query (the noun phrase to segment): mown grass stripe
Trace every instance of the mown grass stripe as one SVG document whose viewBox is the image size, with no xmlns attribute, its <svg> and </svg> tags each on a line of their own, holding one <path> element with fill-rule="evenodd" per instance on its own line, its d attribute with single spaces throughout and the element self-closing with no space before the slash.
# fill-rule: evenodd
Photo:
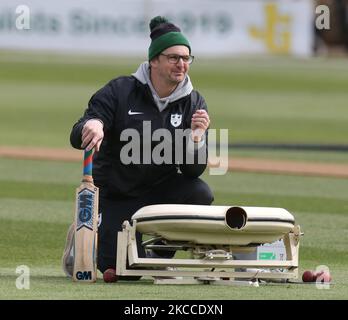
<svg viewBox="0 0 348 320">
<path fill-rule="evenodd" d="M 10 266 L 16 264 L 34 265 L 41 264 L 58 264 L 64 248 L 67 225 L 66 223 L 54 223 L 35 221 L 22 221 L 22 222 L 11 220 L 2 219 L 2 223 L 0 225 L 0 256 L 3 257 L 1 263 L 2 267 Z"/>
<path fill-rule="evenodd" d="M 215 204 L 225 205 L 228 204 L 241 206 L 274 207 L 280 207 L 285 208 L 291 212 L 305 212 L 326 214 L 329 212 L 337 214 L 347 214 L 348 210 L 348 200 L 336 199 L 332 199 L 328 198 L 324 199 L 320 197 L 292 196 L 273 195 L 268 193 L 256 193 L 252 194 L 228 192 L 219 192 L 215 200 Z"/>
<path fill-rule="evenodd" d="M 300 260 L 306 260 L 307 262 L 311 262 L 317 265 L 335 264 L 336 265 L 347 265 L 348 261 L 348 256 L 346 250 L 338 250 L 333 247 L 329 248 L 321 248 L 310 246 L 300 246 Z"/>
<path fill-rule="evenodd" d="M 262 206 L 281 207 L 285 208 L 291 212 L 308 212 L 325 213 L 330 212 L 338 214 L 346 214 L 348 211 L 348 200 L 340 199 L 334 199 L 309 196 L 308 198 L 304 195 L 298 196 L 274 195 L 270 193 L 247 193 L 225 192 L 219 192 L 216 197 L 214 204 L 219 205 L 225 205 L 227 204 L 245 206 Z M 57 184 L 37 182 L 26 182 L 0 181 L 0 198 L 4 198 L 50 200 L 54 200 L 73 201 L 75 197 L 75 193 L 76 185 L 64 184 Z"/>
<path fill-rule="evenodd" d="M 16 182 L 7 180 L 9 181 L 0 181 L 0 198 L 32 199 L 53 200 L 73 200 L 75 197 L 75 192 L 76 186 L 65 184 L 58 184 L 35 182 Z"/>
</svg>

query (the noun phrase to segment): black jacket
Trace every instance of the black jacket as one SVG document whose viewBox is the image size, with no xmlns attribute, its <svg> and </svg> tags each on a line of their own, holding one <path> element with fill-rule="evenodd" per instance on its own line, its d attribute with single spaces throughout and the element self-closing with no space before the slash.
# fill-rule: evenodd
<svg viewBox="0 0 348 320">
<path fill-rule="evenodd" d="M 190 129 L 192 116 L 196 109 L 207 109 L 206 103 L 197 91 L 192 91 L 191 94 L 169 104 L 161 113 L 154 101 L 149 86 L 142 83 L 132 76 L 127 77 L 120 77 L 112 80 L 92 96 L 83 117 L 73 126 L 70 138 L 71 143 L 74 148 L 81 149 L 81 134 L 83 126 L 87 120 L 96 118 L 102 120 L 104 124 L 104 138 L 99 152 L 94 154 L 93 165 L 93 176 L 95 184 L 100 187 L 103 195 L 121 198 L 128 197 L 136 197 L 143 194 L 167 177 L 178 172 L 178 166 L 183 175 L 197 177 L 202 174 L 206 167 L 207 153 L 207 134 L 204 145 L 201 150 L 205 151 L 205 163 L 199 164 L 197 160 L 197 150 L 195 150 L 196 157 L 194 164 L 187 164 L 186 158 L 178 165 L 174 161 L 169 164 L 156 164 L 143 161 L 139 164 L 122 164 L 120 156 L 121 149 L 131 140 L 121 142 L 120 135 L 123 130 L 132 128 L 137 130 L 140 135 L 141 147 L 147 144 L 143 139 L 143 120 L 151 125 L 151 134 L 155 129 L 164 128 L 169 130 L 173 138 L 171 145 L 173 152 L 173 159 L 175 154 L 174 129 Z M 181 124 L 176 128 L 171 123 L 171 116 L 175 114 L 182 115 Z M 151 150 L 161 142 L 151 141 Z M 188 139 L 184 139 L 184 149 Z"/>
</svg>

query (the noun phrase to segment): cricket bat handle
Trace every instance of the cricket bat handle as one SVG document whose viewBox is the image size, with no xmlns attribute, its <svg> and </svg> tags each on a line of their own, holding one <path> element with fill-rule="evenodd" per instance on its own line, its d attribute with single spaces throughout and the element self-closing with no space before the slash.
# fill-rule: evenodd
<svg viewBox="0 0 348 320">
<path fill-rule="evenodd" d="M 83 175 L 83 182 L 89 182 L 93 183 L 92 171 L 93 167 L 93 153 L 94 149 L 92 149 L 88 151 L 84 150 L 84 156 Z"/>
</svg>

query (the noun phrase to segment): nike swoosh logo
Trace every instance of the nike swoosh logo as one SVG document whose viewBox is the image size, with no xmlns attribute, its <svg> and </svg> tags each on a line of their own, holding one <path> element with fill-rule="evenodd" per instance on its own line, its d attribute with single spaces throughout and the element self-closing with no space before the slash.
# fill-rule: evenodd
<svg viewBox="0 0 348 320">
<path fill-rule="evenodd" d="M 128 112 L 128 115 L 134 115 L 145 114 L 142 112 L 132 112 L 130 109 Z"/>
</svg>

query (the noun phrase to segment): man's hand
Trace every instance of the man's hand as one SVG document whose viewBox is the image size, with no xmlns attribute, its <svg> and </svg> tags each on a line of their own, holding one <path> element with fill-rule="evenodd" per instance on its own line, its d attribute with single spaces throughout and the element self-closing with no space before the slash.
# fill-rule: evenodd
<svg viewBox="0 0 348 320">
<path fill-rule="evenodd" d="M 209 115 L 206 111 L 202 109 L 198 109 L 193 115 L 191 121 L 191 127 L 192 131 L 191 136 L 194 142 L 198 142 L 201 141 L 203 136 L 204 136 L 205 132 L 208 128 L 210 123 Z"/>
<path fill-rule="evenodd" d="M 100 149 L 100 146 L 102 142 L 104 135 L 103 129 L 103 125 L 102 121 L 96 119 L 92 119 L 87 121 L 83 127 L 82 132 L 82 142 L 81 147 L 87 151 L 91 150 L 94 146 L 97 153 Z"/>
</svg>

